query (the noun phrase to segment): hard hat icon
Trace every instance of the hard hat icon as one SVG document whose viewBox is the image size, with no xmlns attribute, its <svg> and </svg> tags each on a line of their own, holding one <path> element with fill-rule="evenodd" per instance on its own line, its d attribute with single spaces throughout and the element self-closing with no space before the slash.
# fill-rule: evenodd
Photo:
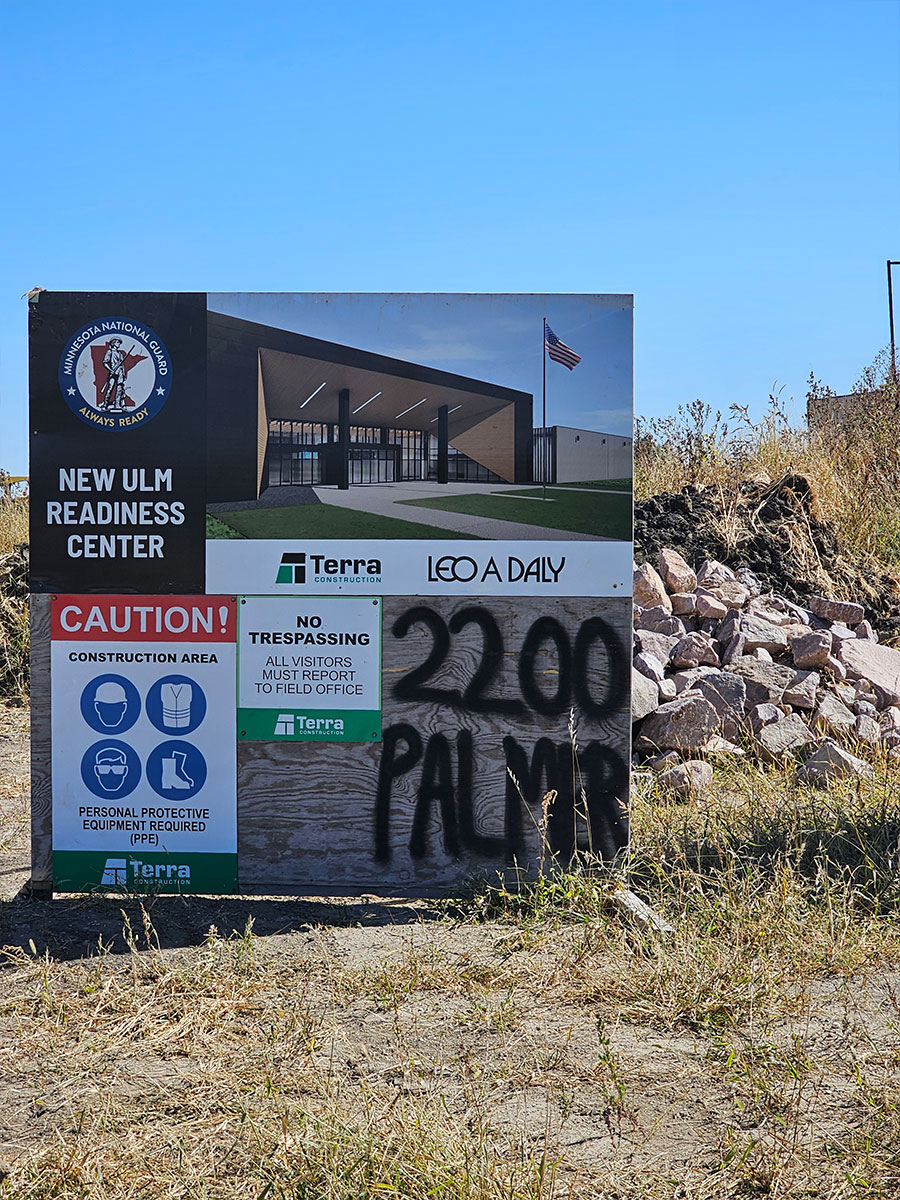
<svg viewBox="0 0 900 1200">
<path fill-rule="evenodd" d="M 108 729 L 116 729 L 120 727 L 125 718 L 128 706 L 127 695 L 123 686 L 115 681 L 107 680 L 100 684 L 96 690 L 94 700 L 94 708 L 101 725 Z"/>
<path fill-rule="evenodd" d="M 114 704 L 123 703 L 127 703 L 127 697 L 124 689 L 121 684 L 113 681 L 106 681 L 98 686 L 95 695 L 95 703 Z"/>
</svg>

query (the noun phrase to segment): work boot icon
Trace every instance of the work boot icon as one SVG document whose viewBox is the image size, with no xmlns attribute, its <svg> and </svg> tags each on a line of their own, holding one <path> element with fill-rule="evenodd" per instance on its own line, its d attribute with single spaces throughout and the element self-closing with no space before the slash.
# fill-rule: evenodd
<svg viewBox="0 0 900 1200">
<path fill-rule="evenodd" d="M 168 790 L 188 790 L 194 787 L 194 780 L 186 773 L 185 764 L 187 756 L 185 752 L 174 750 L 170 756 L 161 759 L 161 788 Z"/>
<path fill-rule="evenodd" d="M 146 778 L 152 789 L 165 800 L 175 802 L 188 800 L 195 796 L 206 784 L 208 771 L 206 760 L 198 747 L 186 741 L 174 740 L 161 743 L 149 753 L 146 768 Z"/>
</svg>

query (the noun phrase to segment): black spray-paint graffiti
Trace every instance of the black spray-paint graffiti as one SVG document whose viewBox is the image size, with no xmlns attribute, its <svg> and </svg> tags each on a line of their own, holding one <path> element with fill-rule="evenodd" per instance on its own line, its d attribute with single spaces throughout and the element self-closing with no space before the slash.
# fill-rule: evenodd
<svg viewBox="0 0 900 1200">
<path fill-rule="evenodd" d="M 394 782 L 415 769 L 420 770 L 409 848 L 412 858 L 422 859 L 438 849 L 427 842 L 433 813 L 439 813 L 443 851 L 452 858 L 467 853 L 510 862 L 524 853 L 523 800 L 530 812 L 540 814 L 542 797 L 551 790 L 557 793 L 546 823 L 549 850 L 566 862 L 577 849 L 610 859 L 627 840 L 627 812 L 619 799 L 627 793 L 628 765 L 619 748 L 594 739 L 574 752 L 571 740 L 556 744 L 548 736 L 539 737 L 530 752 L 510 735 L 502 739 L 506 768 L 503 831 L 490 834 L 478 831 L 473 803 L 474 751 L 471 730 L 457 732 L 454 746 L 448 736 L 438 732 L 425 739 L 413 725 L 400 721 L 384 730 L 376 796 L 375 855 L 383 863 L 391 858 L 390 825 L 391 795 Z M 504 644 L 499 624 L 486 607 L 469 605 L 456 612 L 447 623 L 434 609 L 417 605 L 394 621 L 393 636 L 403 639 L 415 625 L 423 625 L 431 635 L 432 646 L 424 661 L 394 683 L 394 699 L 414 704 L 437 704 L 465 713 L 514 717 L 562 715 L 574 707 L 591 722 L 603 721 L 620 713 L 629 702 L 629 664 L 620 637 L 604 618 L 591 617 L 581 623 L 573 640 L 556 617 L 540 617 L 528 629 L 517 659 L 518 696 L 502 697 L 492 694 L 503 664 Z M 450 651 L 453 636 L 472 623 L 482 632 L 482 653 L 464 688 L 438 687 L 428 683 L 444 663 Z M 548 645 L 555 652 L 555 686 L 550 693 L 538 683 L 537 656 Z M 607 658 L 602 694 L 592 694 L 589 678 L 590 655 L 597 650 Z"/>
</svg>

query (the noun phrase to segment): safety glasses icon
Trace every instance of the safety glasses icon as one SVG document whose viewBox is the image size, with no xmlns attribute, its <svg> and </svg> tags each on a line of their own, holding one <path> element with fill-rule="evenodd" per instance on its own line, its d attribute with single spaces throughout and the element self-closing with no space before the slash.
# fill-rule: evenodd
<svg viewBox="0 0 900 1200">
<path fill-rule="evenodd" d="M 127 769 L 127 764 L 105 764 L 99 763 L 94 767 L 98 774 L 107 774 L 111 773 L 115 775 L 124 775 Z"/>
</svg>

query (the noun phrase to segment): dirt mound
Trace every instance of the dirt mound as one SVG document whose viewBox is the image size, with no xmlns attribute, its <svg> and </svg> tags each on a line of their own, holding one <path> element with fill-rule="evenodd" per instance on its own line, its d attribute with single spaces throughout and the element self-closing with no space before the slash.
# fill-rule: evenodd
<svg viewBox="0 0 900 1200">
<path fill-rule="evenodd" d="M 718 559 L 733 568 L 749 567 L 766 587 L 806 606 L 814 594 L 859 601 L 884 642 L 900 643 L 900 582 L 894 577 L 870 565 L 854 561 L 842 549 L 832 528 L 818 518 L 813 490 L 804 476 L 788 475 L 771 484 L 742 483 L 736 496 L 726 497 L 717 488 L 685 488 L 679 493 L 664 493 L 635 504 L 635 560 L 654 563 L 660 548 L 676 548 L 695 569 L 706 558 Z"/>
</svg>

